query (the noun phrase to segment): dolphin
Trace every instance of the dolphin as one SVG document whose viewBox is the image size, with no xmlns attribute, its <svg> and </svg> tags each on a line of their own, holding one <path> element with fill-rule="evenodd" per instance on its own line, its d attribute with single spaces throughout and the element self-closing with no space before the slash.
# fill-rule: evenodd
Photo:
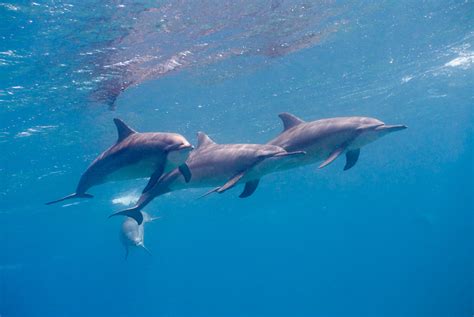
<svg viewBox="0 0 474 317">
<path fill-rule="evenodd" d="M 139 225 L 136 221 L 130 218 L 127 218 L 123 221 L 120 232 L 120 239 L 126 251 L 125 255 L 125 259 L 127 259 L 129 252 L 129 246 L 139 247 L 143 248 L 147 253 L 151 255 L 151 253 L 144 244 L 144 227 L 145 223 L 152 222 L 160 217 L 152 217 L 145 212 L 141 212 L 143 219 L 143 223 Z"/>
<path fill-rule="evenodd" d="M 291 161 L 283 162 L 287 165 L 280 166 L 280 169 L 287 169 L 299 166 L 321 162 L 318 168 L 323 168 L 333 162 L 340 156 L 345 154 L 346 158 L 345 170 L 352 168 L 357 162 L 359 157 L 361 148 L 383 136 L 393 132 L 403 130 L 408 127 L 404 125 L 388 125 L 378 119 L 367 117 L 338 117 L 306 122 L 299 118 L 289 113 L 281 113 L 279 116 L 283 123 L 283 132 L 266 144 L 276 145 L 281 147 L 288 151 L 303 151 L 307 154 L 300 157 L 296 157 Z M 260 166 L 260 168 L 265 168 L 265 166 Z"/>
<path fill-rule="evenodd" d="M 140 211 L 156 197 L 172 191 L 188 188 L 216 187 L 203 196 L 216 192 L 222 193 L 240 183 L 246 184 L 241 197 L 250 195 L 255 189 L 258 184 L 252 181 L 260 176 L 252 171 L 261 163 L 271 158 L 275 165 L 278 165 L 280 160 L 284 160 L 296 156 L 304 156 L 304 152 L 300 151 L 288 152 L 279 146 L 266 144 L 217 144 L 204 133 L 198 132 L 198 146 L 190 155 L 186 163 L 193 177 L 188 184 L 177 168 L 166 174 L 153 186 L 144 190 L 136 205 L 129 209 L 115 213 L 110 216 L 123 215 L 134 218 L 140 225 L 143 219 Z"/>
<path fill-rule="evenodd" d="M 277 160 L 270 158 L 257 165 L 246 177 L 251 180 L 247 183 L 244 192 L 238 197 L 243 198 L 249 197 L 256 189 L 261 177 L 270 173 L 286 170 L 320 162 L 319 169 L 331 164 L 340 155 L 345 154 L 346 158 L 345 170 L 352 168 L 356 163 L 359 157 L 361 147 L 368 144 L 389 133 L 406 129 L 406 125 L 387 125 L 378 119 L 366 117 L 339 117 L 307 122 L 289 113 L 278 114 L 283 123 L 283 131 L 277 136 L 266 144 L 279 146 L 290 152 L 304 152 L 306 155 L 292 156 L 285 160 Z"/>
<path fill-rule="evenodd" d="M 116 118 L 114 120 L 118 133 L 118 139 L 116 143 L 97 157 L 82 175 L 80 179 L 75 192 L 62 198 L 46 203 L 48 205 L 74 198 L 92 198 L 93 196 L 86 191 L 92 187 L 110 181 L 126 180 L 150 177 L 149 181 L 146 188 L 152 187 L 165 171 L 166 173 L 179 165 L 179 170 L 188 182 L 191 176 L 188 167 L 184 164 L 193 147 L 182 135 L 174 133 L 138 133 L 128 126 L 121 120 Z"/>
</svg>

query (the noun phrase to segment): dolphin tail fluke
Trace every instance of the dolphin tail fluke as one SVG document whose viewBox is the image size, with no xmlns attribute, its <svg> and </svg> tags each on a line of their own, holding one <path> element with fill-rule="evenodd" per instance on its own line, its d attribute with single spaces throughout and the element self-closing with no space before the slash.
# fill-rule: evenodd
<svg viewBox="0 0 474 317">
<path fill-rule="evenodd" d="M 221 187 L 217 187 L 207 192 L 199 197 L 197 198 L 200 199 L 201 199 L 213 193 L 217 192 L 220 188 Z"/>
<path fill-rule="evenodd" d="M 120 215 L 129 217 L 134 219 L 138 224 L 139 225 L 141 225 L 143 221 L 143 215 L 140 211 L 138 207 L 134 207 L 129 209 L 128 209 L 111 214 L 108 218 L 109 218 Z"/>
<path fill-rule="evenodd" d="M 333 162 L 339 155 L 343 153 L 345 149 L 344 147 L 340 147 L 331 153 L 329 157 L 319 166 L 320 169 L 323 168 Z"/>
<path fill-rule="evenodd" d="M 245 173 L 246 172 L 243 172 L 238 174 L 232 178 L 226 183 L 217 190 L 218 193 L 222 193 L 228 190 L 233 187 L 244 177 Z"/>
<path fill-rule="evenodd" d="M 228 190 L 233 187 L 242 179 L 245 174 L 245 172 L 243 172 L 238 174 L 232 178 L 222 186 L 214 188 L 198 198 L 203 198 L 211 194 L 216 192 L 220 194 Z"/>
<path fill-rule="evenodd" d="M 85 193 L 82 194 L 74 193 L 72 194 L 71 194 L 59 199 L 45 203 L 47 205 L 49 205 L 57 203 L 62 201 L 71 199 L 76 198 L 93 198 L 93 195 Z"/>
</svg>

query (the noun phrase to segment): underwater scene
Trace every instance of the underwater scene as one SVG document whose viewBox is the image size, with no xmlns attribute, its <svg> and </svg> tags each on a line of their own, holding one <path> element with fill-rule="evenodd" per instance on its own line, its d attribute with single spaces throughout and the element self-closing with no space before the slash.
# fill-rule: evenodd
<svg viewBox="0 0 474 317">
<path fill-rule="evenodd" d="M 111 316 L 274 317 L 332 316 L 469 317 L 474 316 L 474 0 L 395 1 L 205 0 L 200 1 L 102 0 L 70 0 L 0 1 L 0 317 L 33 316 Z"/>
</svg>

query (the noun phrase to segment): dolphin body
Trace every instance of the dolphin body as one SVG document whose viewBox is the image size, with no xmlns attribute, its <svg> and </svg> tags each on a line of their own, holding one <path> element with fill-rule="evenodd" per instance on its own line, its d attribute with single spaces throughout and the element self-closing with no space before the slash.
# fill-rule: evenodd
<svg viewBox="0 0 474 317">
<path fill-rule="evenodd" d="M 281 161 L 276 170 L 280 171 L 321 162 L 318 168 L 322 168 L 330 164 L 340 156 L 345 154 L 346 158 L 345 170 L 352 168 L 358 160 L 360 153 L 360 148 L 387 134 L 408 128 L 404 125 L 387 125 L 378 119 L 367 117 L 340 117 L 324 119 L 308 122 L 288 113 L 281 113 L 279 116 L 283 123 L 283 131 L 276 137 L 266 144 L 276 145 L 281 147 L 288 151 L 304 151 L 306 155 L 298 157 L 294 157 L 288 160 Z M 257 166 L 254 172 L 260 175 L 265 175 L 275 171 L 275 165 L 270 159 Z"/>
<path fill-rule="evenodd" d="M 177 168 L 166 174 L 153 186 L 144 190 L 136 205 L 129 209 L 115 213 L 110 216 L 123 215 L 134 218 L 139 225 L 143 220 L 140 210 L 156 197 L 172 191 L 189 188 L 217 187 L 203 195 L 205 196 L 214 192 L 222 193 L 240 183 L 246 183 L 245 187 L 240 197 L 249 196 L 255 189 L 257 184 L 252 180 L 259 177 L 253 170 L 271 157 L 273 165 L 278 165 L 289 158 L 304 156 L 304 152 L 300 151 L 288 152 L 279 146 L 266 144 L 217 144 L 201 131 L 198 135 L 198 146 L 190 155 L 186 163 L 193 177 L 188 184 Z"/>
<path fill-rule="evenodd" d="M 93 196 L 87 193 L 87 190 L 94 186 L 111 181 L 125 180 L 150 177 L 147 187 L 148 188 L 158 181 L 162 174 L 179 166 L 179 170 L 188 182 L 191 176 L 188 167 L 184 164 L 193 147 L 182 135 L 174 133 L 138 133 L 132 129 L 119 119 L 113 119 L 118 131 L 118 139 L 116 143 L 96 158 L 83 174 L 80 179 L 75 192 L 62 198 L 47 203 L 48 205 L 74 198 L 92 198 Z"/>
<path fill-rule="evenodd" d="M 144 243 L 144 227 L 145 223 L 152 222 L 160 217 L 152 217 L 145 212 L 140 212 L 142 213 L 143 221 L 140 225 L 134 220 L 130 218 L 126 218 L 123 222 L 121 228 L 120 235 L 120 239 L 125 249 L 125 259 L 127 259 L 129 252 L 129 247 L 140 247 L 144 249 L 148 253 L 151 255 L 151 253 L 146 247 Z"/>
</svg>

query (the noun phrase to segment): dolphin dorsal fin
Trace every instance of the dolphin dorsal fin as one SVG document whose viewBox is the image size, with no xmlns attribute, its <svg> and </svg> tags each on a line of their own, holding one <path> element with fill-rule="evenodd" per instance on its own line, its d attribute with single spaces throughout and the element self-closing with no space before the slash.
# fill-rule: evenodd
<svg viewBox="0 0 474 317">
<path fill-rule="evenodd" d="M 118 136 L 117 144 L 118 143 L 122 141 L 130 135 L 136 133 L 136 131 L 131 128 L 127 125 L 121 120 L 117 118 L 114 118 L 113 120 L 117 128 Z"/>
<path fill-rule="evenodd" d="M 284 128 L 284 132 L 285 131 L 304 122 L 303 120 L 289 113 L 280 113 L 279 116 L 283 123 Z"/>
<path fill-rule="evenodd" d="M 204 146 L 210 145 L 212 144 L 216 144 L 209 136 L 202 132 L 198 132 L 198 137 L 197 135 L 198 143 L 197 148 Z"/>
</svg>

